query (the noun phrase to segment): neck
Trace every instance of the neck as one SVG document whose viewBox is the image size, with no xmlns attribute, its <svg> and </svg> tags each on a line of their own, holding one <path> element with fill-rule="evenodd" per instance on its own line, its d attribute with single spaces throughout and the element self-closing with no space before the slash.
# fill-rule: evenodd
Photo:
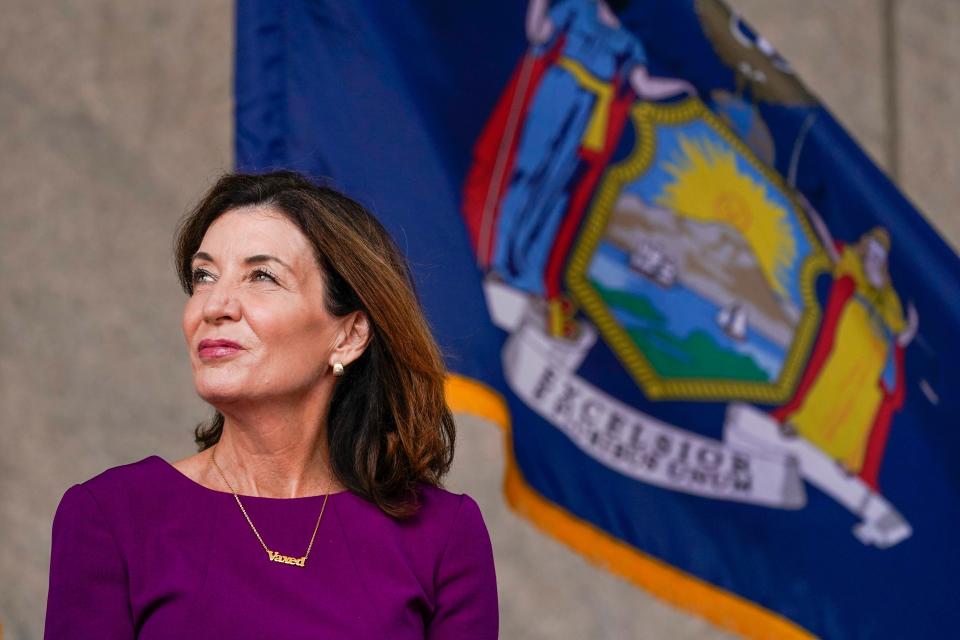
<svg viewBox="0 0 960 640">
<path fill-rule="evenodd" d="M 326 435 L 326 410 L 328 397 L 305 401 L 260 403 L 255 406 L 219 408 L 225 419 L 223 431 L 219 442 L 208 451 L 211 459 L 206 472 L 209 481 L 219 486 L 225 483 L 212 462 L 213 457 L 234 491 L 241 495 L 278 498 L 291 498 L 319 495 L 344 490 L 330 469 Z M 230 486 L 224 486 L 222 490 L 229 491 Z"/>
</svg>

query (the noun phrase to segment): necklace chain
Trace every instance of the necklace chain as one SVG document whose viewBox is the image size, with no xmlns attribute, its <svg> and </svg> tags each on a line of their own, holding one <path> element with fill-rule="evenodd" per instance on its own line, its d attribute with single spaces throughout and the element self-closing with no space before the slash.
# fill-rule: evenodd
<svg viewBox="0 0 960 640">
<path fill-rule="evenodd" d="M 329 494 L 325 494 L 320 513 L 310 540 L 305 554 L 301 557 L 292 557 L 281 554 L 268 548 L 249 516 L 238 495 L 224 475 L 220 467 L 215 460 L 215 445 L 211 451 L 211 459 L 218 472 L 231 491 L 246 520 L 266 552 L 270 561 L 297 566 L 304 567 L 310 552 L 323 515 Z"/>
</svg>

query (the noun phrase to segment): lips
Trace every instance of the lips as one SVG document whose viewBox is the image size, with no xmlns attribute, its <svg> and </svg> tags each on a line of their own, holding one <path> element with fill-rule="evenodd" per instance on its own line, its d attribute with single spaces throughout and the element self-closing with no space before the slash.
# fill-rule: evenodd
<svg viewBox="0 0 960 640">
<path fill-rule="evenodd" d="M 205 339 L 200 342 L 198 346 L 198 353 L 201 358 L 218 358 L 228 356 L 237 353 L 243 349 L 238 343 L 224 339 Z"/>
</svg>

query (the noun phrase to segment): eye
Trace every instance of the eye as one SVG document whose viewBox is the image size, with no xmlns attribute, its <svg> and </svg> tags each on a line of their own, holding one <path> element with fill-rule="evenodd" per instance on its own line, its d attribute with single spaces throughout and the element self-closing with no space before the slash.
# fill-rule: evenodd
<svg viewBox="0 0 960 640">
<path fill-rule="evenodd" d="M 197 268 L 192 271 L 191 281 L 194 285 L 200 283 L 207 282 L 201 279 L 207 276 L 213 276 L 210 272 L 202 268 Z"/>
<path fill-rule="evenodd" d="M 257 268 L 252 271 L 251 280 L 259 280 L 259 276 L 263 276 L 270 281 L 277 283 L 276 277 L 264 268 Z"/>
</svg>

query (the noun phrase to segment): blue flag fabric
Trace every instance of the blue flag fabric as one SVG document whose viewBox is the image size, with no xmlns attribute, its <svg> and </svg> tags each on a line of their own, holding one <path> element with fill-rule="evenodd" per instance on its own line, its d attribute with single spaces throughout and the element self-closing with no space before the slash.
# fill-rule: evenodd
<svg viewBox="0 0 960 640">
<path fill-rule="evenodd" d="M 951 587 L 960 567 L 953 540 L 960 526 L 957 408 L 960 265 L 958 258 L 807 90 L 775 48 L 719 0 L 556 1 L 457 3 L 434 0 L 413 3 L 310 1 L 237 5 L 236 156 L 239 170 L 295 169 L 331 181 L 377 213 L 412 262 L 418 291 L 452 372 L 451 406 L 495 417 L 509 430 L 507 496 L 514 508 L 558 539 L 658 595 L 745 635 L 757 637 L 901 638 L 943 636 L 960 625 Z"/>
</svg>

